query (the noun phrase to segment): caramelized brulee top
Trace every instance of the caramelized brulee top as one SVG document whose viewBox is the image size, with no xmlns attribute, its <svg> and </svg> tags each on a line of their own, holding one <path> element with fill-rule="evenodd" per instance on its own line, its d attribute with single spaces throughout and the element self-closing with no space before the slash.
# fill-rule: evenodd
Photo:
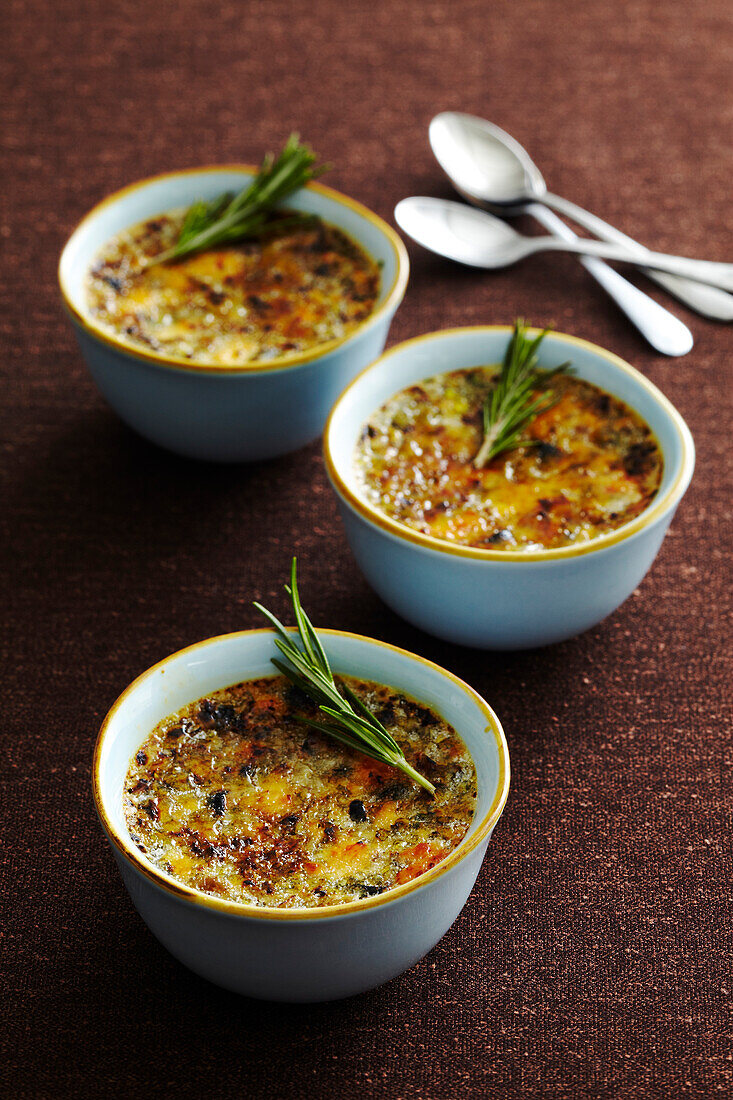
<svg viewBox="0 0 733 1100">
<path fill-rule="evenodd" d="M 402 747 L 408 761 L 436 785 L 434 799 L 392 767 L 377 762 L 304 725 L 297 716 L 316 716 L 317 708 L 282 676 L 241 683 L 196 701 L 160 723 L 145 740 L 128 767 L 123 796 L 125 817 L 133 843 L 156 865 L 185 884 L 219 898 L 256 905 L 285 908 L 337 905 L 376 895 L 411 880 L 441 861 L 464 837 L 473 819 L 476 803 L 476 774 L 471 756 L 455 730 L 435 712 L 386 686 L 350 678 L 346 681 L 380 719 Z"/>
<path fill-rule="evenodd" d="M 483 366 L 438 375 L 397 393 L 370 417 L 358 441 L 355 460 L 360 489 L 365 499 L 385 515 L 421 533 L 453 543 L 496 550 L 536 550 L 580 544 L 622 526 L 645 509 L 659 489 L 663 466 L 662 453 L 648 425 L 626 404 L 590 383 L 561 373 L 548 380 L 547 390 L 556 403 L 528 424 L 521 444 L 495 457 L 482 469 L 472 463 L 482 443 L 482 410 L 499 368 Z"/>
<path fill-rule="evenodd" d="M 379 267 L 358 244 L 339 229 L 315 217 L 306 225 L 293 227 L 284 211 L 280 230 L 276 220 L 268 235 L 195 255 L 177 262 L 159 264 L 148 262 L 176 243 L 185 212 L 160 215 L 117 234 L 104 246 L 88 274 L 86 292 L 91 316 L 114 336 L 139 349 L 202 364 L 241 366 L 310 350 L 333 339 L 345 337 L 372 313 L 381 288 Z"/>
</svg>

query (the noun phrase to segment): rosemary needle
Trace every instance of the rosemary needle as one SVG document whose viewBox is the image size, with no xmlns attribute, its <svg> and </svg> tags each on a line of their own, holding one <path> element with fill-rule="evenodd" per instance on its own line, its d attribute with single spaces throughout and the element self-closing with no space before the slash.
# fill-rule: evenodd
<svg viewBox="0 0 733 1100">
<path fill-rule="evenodd" d="M 483 442 L 473 462 L 475 467 L 481 468 L 499 454 L 511 448 L 529 442 L 522 438 L 522 432 L 531 420 L 554 405 L 557 399 L 546 393 L 546 383 L 556 375 L 567 371 L 570 364 L 566 362 L 550 370 L 539 370 L 537 366 L 537 350 L 548 329 L 544 330 L 532 340 L 526 335 L 527 331 L 522 320 L 518 319 L 496 382 L 486 399 L 483 410 Z"/>
<path fill-rule="evenodd" d="M 276 631 L 275 644 L 289 663 L 272 657 L 272 662 L 282 674 L 319 706 L 327 720 L 318 721 L 302 717 L 301 721 L 325 734 L 374 759 L 397 768 L 432 795 L 436 788 L 409 764 L 400 747 L 381 722 L 346 684 L 337 686 L 321 641 L 300 602 L 296 578 L 297 560 L 294 556 L 292 561 L 290 585 L 284 586 L 291 600 L 301 648 L 296 644 L 294 637 L 271 612 L 255 601 L 254 606 L 266 617 Z"/>
<path fill-rule="evenodd" d="M 227 192 L 208 202 L 202 200 L 193 204 L 187 211 L 176 244 L 161 254 L 150 259 L 149 264 L 176 261 L 198 252 L 228 244 L 268 231 L 276 226 L 307 223 L 313 220 L 313 215 L 297 214 L 279 221 L 272 219 L 273 209 L 287 197 L 310 180 L 328 170 L 328 166 L 316 164 L 317 157 L 307 145 L 300 143 L 298 134 L 292 133 L 278 157 L 266 155 L 255 179 L 237 195 Z"/>
</svg>

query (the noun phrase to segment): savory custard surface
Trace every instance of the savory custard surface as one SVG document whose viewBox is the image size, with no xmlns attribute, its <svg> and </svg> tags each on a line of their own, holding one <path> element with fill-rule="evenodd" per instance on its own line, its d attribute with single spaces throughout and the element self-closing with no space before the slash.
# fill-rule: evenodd
<svg viewBox="0 0 733 1100">
<path fill-rule="evenodd" d="M 661 452 L 647 424 L 627 405 L 588 382 L 563 374 L 552 377 L 547 388 L 556 403 L 529 423 L 523 436 L 530 442 L 500 454 L 480 470 L 472 464 L 482 442 L 482 408 L 499 368 L 482 366 L 434 376 L 395 395 L 370 417 L 357 444 L 355 461 L 361 492 L 374 507 L 393 519 L 427 535 L 463 545 L 501 550 L 534 550 L 582 543 L 623 525 L 644 510 L 659 488 L 663 465 Z"/>
<path fill-rule="evenodd" d="M 393 768 L 366 757 L 297 721 L 297 715 L 315 716 L 318 709 L 282 676 L 241 683 L 199 700 L 161 722 L 141 746 L 130 765 L 123 788 L 124 814 L 132 839 L 153 863 L 189 886 L 220 898 L 271 907 L 310 907 L 340 904 L 375 895 L 414 878 L 442 860 L 462 840 L 473 818 L 476 802 L 476 773 L 470 754 L 454 729 L 434 712 L 385 686 L 349 678 L 347 683 L 374 711 L 402 747 L 407 759 L 437 786 L 434 799 Z"/>
<path fill-rule="evenodd" d="M 364 250 L 343 232 L 317 218 L 308 226 L 288 227 L 285 211 L 282 229 L 274 229 L 267 236 L 216 249 L 168 264 L 145 263 L 176 243 L 185 212 L 162 215 L 128 229 L 112 238 L 101 251 L 87 277 L 87 301 L 92 317 L 117 338 L 141 349 L 209 365 L 245 365 L 308 350 L 333 339 L 346 336 L 373 311 L 380 289 L 380 269 Z"/>
</svg>

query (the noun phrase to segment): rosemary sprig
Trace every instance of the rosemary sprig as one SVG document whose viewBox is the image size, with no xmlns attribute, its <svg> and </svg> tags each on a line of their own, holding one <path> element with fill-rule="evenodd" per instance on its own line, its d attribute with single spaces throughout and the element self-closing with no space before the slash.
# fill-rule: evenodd
<svg viewBox="0 0 733 1100">
<path fill-rule="evenodd" d="M 569 370 L 569 361 L 549 370 L 537 370 L 537 349 L 548 330 L 544 329 L 533 341 L 529 339 L 523 321 L 518 319 L 494 388 L 488 393 L 483 410 L 483 442 L 473 461 L 475 468 L 482 468 L 497 455 L 509 449 L 530 441 L 522 439 L 522 432 L 531 420 L 554 405 L 557 400 L 544 392 L 548 381 L 556 375 Z"/>
<path fill-rule="evenodd" d="M 317 157 L 307 145 L 300 143 L 298 134 L 292 133 L 277 159 L 267 153 L 254 180 L 238 194 L 228 192 L 208 202 L 202 200 L 193 204 L 186 213 L 176 245 L 148 261 L 154 263 L 176 261 L 201 251 L 238 241 L 267 231 L 277 224 L 281 225 L 313 221 L 313 217 L 308 215 L 294 215 L 275 224 L 271 217 L 273 209 L 287 197 L 310 180 L 328 170 L 328 165 L 316 165 Z"/>
<path fill-rule="evenodd" d="M 326 655 L 317 633 L 300 603 L 296 577 L 297 559 L 292 560 L 290 585 L 284 585 L 291 600 L 301 648 L 296 643 L 293 636 L 271 612 L 255 601 L 254 606 L 266 617 L 276 631 L 275 643 L 289 664 L 272 657 L 272 662 L 286 678 L 317 704 L 329 720 L 318 721 L 304 717 L 298 719 L 313 728 L 374 759 L 397 768 L 432 795 L 436 788 L 409 764 L 398 744 L 378 719 L 346 684 L 337 687 Z"/>
</svg>

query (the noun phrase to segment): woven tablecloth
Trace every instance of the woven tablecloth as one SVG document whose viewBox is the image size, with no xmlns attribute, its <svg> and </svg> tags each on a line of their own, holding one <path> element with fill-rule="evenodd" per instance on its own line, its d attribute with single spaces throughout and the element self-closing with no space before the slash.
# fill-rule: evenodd
<svg viewBox="0 0 733 1100">
<path fill-rule="evenodd" d="M 137 438 L 116 419 L 90 381 L 59 303 L 55 271 L 60 247 L 78 219 L 104 195 L 137 178 L 183 166 L 257 159 L 296 128 L 334 168 L 326 180 L 388 218 L 405 194 L 451 195 L 427 144 L 427 123 L 438 110 L 463 109 L 497 121 L 527 146 L 553 188 L 655 248 L 730 260 L 733 21 L 728 1 L 605 4 L 592 0 L 293 2 L 7 2 L 4 10 L 0 134 L 4 180 L 0 218 L 2 376 L 0 540 L 3 624 L 2 798 L 3 1010 L 0 1094 L 18 1100 L 64 1097 L 451 1098 L 713 1097 L 733 1094 L 730 697 L 731 332 L 677 308 L 696 335 L 694 352 L 678 361 L 655 355 L 572 257 L 545 256 L 496 274 L 461 269 L 410 246 L 413 274 L 389 342 L 441 327 L 524 318 L 590 339 L 627 358 L 663 389 L 689 423 L 698 449 L 697 471 L 651 574 L 618 612 L 582 637 L 548 649 L 514 654 L 482 653 L 439 642 L 400 621 L 370 590 L 351 559 L 317 445 L 268 464 L 223 468 L 179 460 Z M 299 555 L 303 597 L 316 622 L 374 636 L 424 654 L 466 679 L 492 703 L 506 729 L 514 772 L 509 800 L 468 905 L 443 941 L 411 971 L 382 988 L 342 1003 L 300 1006 L 257 1003 L 221 991 L 185 971 L 151 936 L 131 906 L 95 816 L 89 787 L 93 740 L 109 704 L 137 674 L 167 654 L 204 637 L 259 624 L 253 597 L 285 614 L 282 586 L 292 553 Z"/>
</svg>

